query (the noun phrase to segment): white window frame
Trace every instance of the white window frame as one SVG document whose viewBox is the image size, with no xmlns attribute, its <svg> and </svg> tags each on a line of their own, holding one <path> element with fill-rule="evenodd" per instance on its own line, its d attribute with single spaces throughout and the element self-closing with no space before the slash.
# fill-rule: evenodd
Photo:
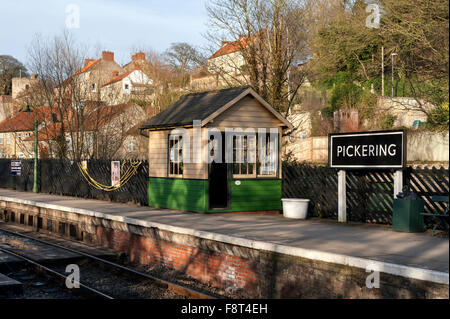
<svg viewBox="0 0 450 319">
<path fill-rule="evenodd" d="M 169 153 L 168 160 L 168 176 L 172 178 L 182 178 L 184 170 L 183 155 L 183 135 L 170 135 L 168 141 L 168 149 Z"/>
</svg>

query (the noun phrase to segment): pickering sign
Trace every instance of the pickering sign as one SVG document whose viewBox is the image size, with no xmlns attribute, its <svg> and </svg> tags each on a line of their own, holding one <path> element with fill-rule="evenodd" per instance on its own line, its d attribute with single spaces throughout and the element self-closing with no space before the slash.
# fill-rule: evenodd
<svg viewBox="0 0 450 319">
<path fill-rule="evenodd" d="M 385 131 L 381 132 L 367 132 L 355 133 L 333 134 L 329 134 L 329 166 L 332 168 L 349 169 L 368 168 L 401 169 L 405 167 L 406 161 L 406 135 L 405 131 Z"/>
</svg>

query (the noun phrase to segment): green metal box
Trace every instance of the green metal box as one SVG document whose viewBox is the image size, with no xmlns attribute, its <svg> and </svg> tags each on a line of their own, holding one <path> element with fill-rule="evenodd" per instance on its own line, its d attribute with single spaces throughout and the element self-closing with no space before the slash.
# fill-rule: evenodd
<svg viewBox="0 0 450 319">
<path fill-rule="evenodd" d="M 392 226 L 393 230 L 401 232 L 425 232 L 424 218 L 421 214 L 424 210 L 425 201 L 419 199 L 415 200 L 409 199 L 394 199 L 394 203 L 393 220 Z"/>
</svg>

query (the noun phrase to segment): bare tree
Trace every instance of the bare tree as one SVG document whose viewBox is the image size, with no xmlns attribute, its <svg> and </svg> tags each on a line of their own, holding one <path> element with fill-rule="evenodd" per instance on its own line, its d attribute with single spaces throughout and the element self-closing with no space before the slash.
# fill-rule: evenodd
<svg viewBox="0 0 450 319">
<path fill-rule="evenodd" d="M 178 74 L 180 86 L 183 87 L 186 85 L 189 79 L 187 76 L 189 72 L 193 71 L 196 66 L 200 65 L 205 64 L 205 59 L 201 52 L 196 48 L 189 44 L 184 42 L 182 43 L 173 43 L 171 46 L 164 54 L 168 65 Z"/>
<path fill-rule="evenodd" d="M 209 30 L 207 37 L 218 44 L 222 42 L 224 38 L 231 39 L 237 46 L 244 61 L 242 71 L 249 76 L 244 78 L 258 93 L 280 111 L 288 112 L 303 81 L 304 76 L 298 76 L 295 82 L 290 82 L 290 74 L 292 67 L 296 61 L 306 59 L 309 54 L 307 43 L 308 28 L 306 7 L 301 1 L 293 0 L 212 0 L 206 5 L 209 17 Z"/>
</svg>

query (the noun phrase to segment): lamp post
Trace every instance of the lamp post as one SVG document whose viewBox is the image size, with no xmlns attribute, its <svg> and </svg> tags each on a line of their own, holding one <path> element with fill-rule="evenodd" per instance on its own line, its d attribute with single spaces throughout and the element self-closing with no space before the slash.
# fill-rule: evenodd
<svg viewBox="0 0 450 319">
<path fill-rule="evenodd" d="M 394 98 L 394 56 L 396 56 L 399 54 L 395 53 L 391 53 L 392 63 L 392 79 L 391 88 L 392 86 L 391 98 Z"/>
<path fill-rule="evenodd" d="M 33 191 L 34 193 L 38 193 L 38 127 L 39 125 L 38 120 L 35 120 L 35 135 L 34 154 L 34 176 Z"/>
<path fill-rule="evenodd" d="M 35 134 L 34 153 L 34 169 L 33 173 L 34 173 L 33 187 L 33 191 L 34 193 L 38 193 L 38 128 L 39 124 L 38 120 L 35 120 L 35 130 L 34 128 Z M 28 115 L 29 114 L 34 111 L 31 110 L 29 105 L 27 105 L 25 111 Z"/>
</svg>

